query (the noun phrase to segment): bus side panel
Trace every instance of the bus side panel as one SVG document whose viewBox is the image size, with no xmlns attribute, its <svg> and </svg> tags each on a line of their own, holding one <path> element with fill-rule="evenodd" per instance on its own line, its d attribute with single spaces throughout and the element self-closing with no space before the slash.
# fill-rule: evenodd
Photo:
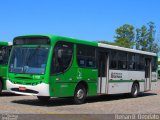
<svg viewBox="0 0 160 120">
<path fill-rule="evenodd" d="M 85 81 L 87 83 L 88 87 L 88 93 L 87 94 L 88 96 L 92 96 L 97 95 L 97 86 L 98 74 L 98 70 L 97 69 L 87 68 L 78 68 L 77 73 L 77 83 L 81 81 Z"/>
<path fill-rule="evenodd" d="M 4 79 L 3 82 L 3 90 L 6 90 L 7 89 L 6 84 L 6 79 Z"/>
<path fill-rule="evenodd" d="M 0 65 L 0 77 L 2 81 L 3 79 L 3 90 L 6 90 L 6 83 L 7 69 L 7 65 Z"/>
<path fill-rule="evenodd" d="M 88 83 L 88 91 L 87 96 L 93 96 L 97 95 L 97 82 L 92 82 L 94 83 Z"/>
<path fill-rule="evenodd" d="M 74 95 L 74 91 L 76 84 L 77 83 L 62 83 L 64 82 L 60 83 L 62 82 L 57 82 L 56 84 L 55 82 L 55 87 L 53 93 L 53 97 L 69 97 Z"/>
<path fill-rule="evenodd" d="M 144 92 L 145 90 L 145 84 L 144 80 L 137 80 L 139 83 L 140 92 Z M 130 93 L 132 88 L 133 82 L 135 81 L 131 82 L 130 81 L 129 87 L 129 91 L 128 92 Z"/>
<path fill-rule="evenodd" d="M 111 94 L 124 93 L 130 93 L 131 91 L 132 86 L 134 81 L 139 81 L 140 89 L 141 92 L 145 91 L 144 90 L 144 85 L 145 73 L 142 71 L 133 71 L 117 70 L 110 70 L 109 73 L 109 86 L 108 90 L 109 92 L 107 93 Z"/>
<path fill-rule="evenodd" d="M 157 72 L 152 72 L 152 76 L 151 85 L 151 90 L 157 90 L 158 87 L 157 84 L 158 75 Z"/>
<path fill-rule="evenodd" d="M 74 91 L 77 83 L 76 74 L 77 76 L 77 69 L 76 67 L 72 67 L 70 68 L 65 72 L 58 75 L 55 75 L 51 76 L 50 81 L 50 95 L 54 97 L 63 97 L 72 96 L 74 95 Z"/>
<path fill-rule="evenodd" d="M 74 96 L 74 94 L 77 84 L 82 81 L 86 82 L 88 87 L 88 96 L 96 95 L 97 89 L 97 70 L 95 69 L 87 69 L 83 68 L 71 67 L 66 72 L 62 74 L 56 75 L 51 76 L 50 81 L 50 95 L 54 97 L 65 97 Z"/>
</svg>

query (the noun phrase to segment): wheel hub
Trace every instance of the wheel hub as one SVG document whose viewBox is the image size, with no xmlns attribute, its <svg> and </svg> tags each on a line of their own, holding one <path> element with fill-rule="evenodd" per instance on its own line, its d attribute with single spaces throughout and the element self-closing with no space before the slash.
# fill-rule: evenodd
<svg viewBox="0 0 160 120">
<path fill-rule="evenodd" d="M 77 92 L 77 97 L 78 99 L 82 99 L 84 96 L 84 91 L 81 89 L 80 88 Z"/>
<path fill-rule="evenodd" d="M 134 95 L 137 95 L 138 91 L 138 87 L 136 85 L 134 88 Z"/>
</svg>

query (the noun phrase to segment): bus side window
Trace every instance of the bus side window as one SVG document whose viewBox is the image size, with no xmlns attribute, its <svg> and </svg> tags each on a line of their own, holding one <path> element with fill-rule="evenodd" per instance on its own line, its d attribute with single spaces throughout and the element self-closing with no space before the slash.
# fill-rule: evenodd
<svg viewBox="0 0 160 120">
<path fill-rule="evenodd" d="M 152 72 L 156 72 L 157 68 L 157 57 L 152 57 L 151 63 L 152 65 Z"/>
<path fill-rule="evenodd" d="M 52 63 L 51 70 L 51 74 L 56 74 L 64 72 L 70 65 L 72 60 L 73 52 L 73 44 L 66 42 L 58 42 L 55 47 L 53 53 Z"/>
<path fill-rule="evenodd" d="M 0 63 L 4 62 L 3 61 L 3 51 L 1 46 L 0 51 Z"/>
<path fill-rule="evenodd" d="M 86 54 L 86 47 L 82 45 L 77 45 L 77 61 L 79 66 L 82 67 L 86 67 L 86 56 L 85 58 Z"/>
<path fill-rule="evenodd" d="M 144 71 L 145 69 L 144 70 L 145 66 L 145 62 L 144 55 L 136 54 L 136 70 L 139 71 Z"/>
<path fill-rule="evenodd" d="M 118 52 L 118 69 L 127 69 L 127 53 L 125 52 Z"/>
<path fill-rule="evenodd" d="M 117 69 L 117 52 L 112 50 L 110 52 L 110 69 Z"/>
<path fill-rule="evenodd" d="M 135 54 L 131 53 L 128 53 L 128 69 L 131 70 L 135 70 Z"/>
<path fill-rule="evenodd" d="M 8 54 L 7 50 L 7 46 L 0 46 L 0 64 L 7 64 L 9 55 Z"/>
<path fill-rule="evenodd" d="M 79 67 L 88 68 L 95 68 L 96 66 L 96 61 L 95 52 L 95 48 L 93 47 L 88 46 L 84 45 L 77 45 L 77 62 L 79 66 Z"/>
</svg>

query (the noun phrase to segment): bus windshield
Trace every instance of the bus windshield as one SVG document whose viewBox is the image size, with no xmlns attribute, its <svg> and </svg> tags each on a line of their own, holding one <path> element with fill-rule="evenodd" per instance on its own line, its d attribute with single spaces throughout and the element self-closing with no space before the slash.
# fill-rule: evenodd
<svg viewBox="0 0 160 120">
<path fill-rule="evenodd" d="M 11 58 L 9 66 L 9 71 L 13 73 L 20 73 L 37 74 L 44 74 L 47 61 L 49 51 L 49 47 L 43 47 L 37 46 L 39 47 L 14 47 L 12 51 Z"/>
</svg>

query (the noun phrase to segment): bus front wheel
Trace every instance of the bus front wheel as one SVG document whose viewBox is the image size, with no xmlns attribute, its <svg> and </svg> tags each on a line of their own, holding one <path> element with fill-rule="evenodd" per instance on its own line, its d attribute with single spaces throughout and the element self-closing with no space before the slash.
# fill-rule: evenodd
<svg viewBox="0 0 160 120">
<path fill-rule="evenodd" d="M 41 102 L 45 102 L 45 103 L 49 101 L 50 99 L 50 97 L 48 96 L 37 96 L 38 100 Z"/>
<path fill-rule="evenodd" d="M 87 93 L 86 89 L 84 85 L 80 84 L 81 85 L 78 85 L 75 91 L 74 96 L 74 103 L 76 104 L 80 104 L 84 103 L 84 102 L 86 98 L 86 93 Z"/>
<path fill-rule="evenodd" d="M 135 97 L 134 98 L 138 96 L 139 94 L 139 87 L 138 83 L 134 83 L 132 86 L 131 93 L 131 97 Z"/>
<path fill-rule="evenodd" d="M 2 81 L 0 81 L 0 93 L 1 95 L 2 91 L 3 86 Z"/>
</svg>

